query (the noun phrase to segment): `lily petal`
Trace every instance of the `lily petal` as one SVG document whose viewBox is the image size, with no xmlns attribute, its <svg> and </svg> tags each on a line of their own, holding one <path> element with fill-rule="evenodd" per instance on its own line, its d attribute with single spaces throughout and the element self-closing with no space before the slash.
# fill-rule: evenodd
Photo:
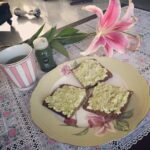
<svg viewBox="0 0 150 150">
<path fill-rule="evenodd" d="M 135 24 L 137 20 L 135 17 L 133 17 L 128 20 L 119 22 L 114 26 L 112 30 L 115 31 L 119 30 L 117 31 L 123 31 L 127 30 L 135 25 Z"/>
<path fill-rule="evenodd" d="M 139 50 L 140 45 L 141 41 L 141 39 L 139 35 L 137 35 L 127 34 L 128 41 L 129 41 L 127 49 L 132 51 Z"/>
<path fill-rule="evenodd" d="M 95 53 L 98 49 L 100 46 L 105 45 L 105 40 L 102 36 L 98 35 L 95 36 L 95 37 L 88 48 L 87 49 L 86 51 L 79 53 L 84 56 Z"/>
<path fill-rule="evenodd" d="M 104 17 L 103 16 L 103 12 L 100 8 L 95 6 L 96 5 L 89 5 L 81 8 L 85 10 L 96 14 L 98 18 Z"/>
<path fill-rule="evenodd" d="M 110 47 L 111 47 L 116 50 L 116 51 L 120 53 L 124 53 L 124 52 L 128 45 L 128 39 L 124 33 L 116 32 L 112 32 L 108 34 L 106 35 L 108 36 L 105 36 L 106 43 L 108 43 Z"/>
<path fill-rule="evenodd" d="M 129 5 L 127 9 L 125 14 L 118 23 L 116 23 L 113 29 L 116 30 L 123 31 L 128 29 L 132 27 L 137 21 L 137 20 L 134 16 L 134 3 L 133 5 L 132 0 L 129 0 Z"/>
<path fill-rule="evenodd" d="M 99 20 L 98 21 L 98 29 L 101 28 L 101 21 L 103 17 L 103 12 L 100 8 L 95 6 L 96 5 L 90 5 L 83 7 L 84 8 L 81 8 L 85 10 L 93 13 L 96 14 Z"/>
<path fill-rule="evenodd" d="M 109 3 L 109 5 L 103 17 L 101 24 L 102 28 L 106 28 L 110 27 L 115 24 L 118 20 L 120 16 L 121 12 L 121 8 L 120 1 L 118 0 L 110 0 Z"/>
<path fill-rule="evenodd" d="M 104 48 L 104 51 L 106 56 L 111 57 L 113 56 L 113 48 L 109 46 L 109 44 L 107 42 Z"/>
<path fill-rule="evenodd" d="M 129 0 L 129 5 L 124 16 L 123 16 L 121 20 L 124 21 L 122 20 L 127 20 L 134 16 L 134 3 L 133 5 L 132 0 Z"/>
<path fill-rule="evenodd" d="M 129 0 L 129 5 L 124 16 L 120 19 L 119 19 L 121 11 L 121 9 L 120 0 L 109 0 L 109 5 L 104 15 L 102 11 L 102 10 L 95 6 L 91 5 L 88 6 L 83 9 L 85 9 L 96 14 L 97 15 L 99 19 L 98 21 L 97 34 L 86 51 L 79 53 L 82 55 L 89 55 L 94 53 L 98 50 L 101 45 L 102 47 L 103 45 L 105 54 L 110 57 L 113 55 L 113 50 L 115 50 L 120 53 L 124 53 L 126 49 L 133 50 L 131 51 L 136 50 L 139 48 L 140 44 L 140 40 L 139 36 L 135 36 L 126 34 L 124 31 L 125 31 L 133 26 L 136 22 L 137 21 L 135 17 L 134 16 L 134 5 L 132 2 L 132 0 Z"/>
</svg>

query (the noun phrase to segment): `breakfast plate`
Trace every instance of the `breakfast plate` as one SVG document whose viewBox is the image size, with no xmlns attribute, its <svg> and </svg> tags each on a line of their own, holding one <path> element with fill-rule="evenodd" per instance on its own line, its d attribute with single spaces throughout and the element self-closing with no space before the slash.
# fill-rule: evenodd
<svg viewBox="0 0 150 150">
<path fill-rule="evenodd" d="M 37 126 L 46 134 L 52 139 L 64 143 L 80 146 L 93 146 L 106 143 L 110 141 L 119 139 L 127 135 L 136 128 L 139 123 L 143 120 L 147 113 L 150 107 L 149 87 L 147 83 L 143 77 L 139 73 L 136 69 L 127 63 L 111 58 L 103 57 L 82 57 L 75 60 L 69 61 L 62 64 L 57 67 L 48 73 L 44 75 L 33 92 L 31 98 L 30 102 L 31 106 L 31 115 L 32 119 Z M 131 99 L 124 112 L 116 119 L 108 119 L 103 116 L 98 116 L 91 113 L 89 114 L 85 112 L 81 107 L 74 116 L 70 119 L 65 119 L 56 114 L 43 106 L 43 100 L 49 95 L 58 87 L 62 84 L 68 84 L 76 86 L 81 87 L 80 83 L 74 78 L 71 71 L 72 67 L 76 66 L 82 61 L 86 59 L 92 59 L 94 58 L 99 62 L 111 72 L 113 76 L 112 79 L 108 80 L 107 82 L 114 85 L 121 86 L 125 87 L 133 92 Z M 84 116 L 88 115 L 88 119 Z M 95 122 L 92 125 L 91 122 Z"/>
</svg>

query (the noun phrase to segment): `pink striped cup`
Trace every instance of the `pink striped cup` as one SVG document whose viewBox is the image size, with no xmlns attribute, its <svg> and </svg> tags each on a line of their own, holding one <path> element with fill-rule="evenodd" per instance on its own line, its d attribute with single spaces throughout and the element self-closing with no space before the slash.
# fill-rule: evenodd
<svg viewBox="0 0 150 150">
<path fill-rule="evenodd" d="M 25 44 L 16 45 L 5 49 L 0 52 L 0 66 L 1 68 L 15 84 L 19 89 L 23 90 L 31 88 L 34 84 L 36 80 L 36 66 L 35 59 L 34 55 L 33 50 L 29 45 L 24 43 Z M 24 56 L 24 58 L 13 63 L 7 63 L 11 60 L 15 58 L 21 57 Z"/>
</svg>

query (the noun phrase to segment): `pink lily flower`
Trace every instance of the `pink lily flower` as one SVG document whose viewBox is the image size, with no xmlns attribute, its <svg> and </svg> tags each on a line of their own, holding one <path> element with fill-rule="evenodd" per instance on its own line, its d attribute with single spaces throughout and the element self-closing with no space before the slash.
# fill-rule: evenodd
<svg viewBox="0 0 150 150">
<path fill-rule="evenodd" d="M 112 122 L 109 118 L 105 118 L 105 117 L 100 115 L 96 115 L 92 114 L 94 115 L 89 115 L 88 118 L 89 127 L 94 128 L 95 134 L 95 135 L 99 136 L 103 136 L 105 133 L 109 131 L 110 132 L 115 132 L 115 130 Z"/>
<path fill-rule="evenodd" d="M 120 0 L 110 0 L 109 3 L 108 7 L 104 15 L 102 11 L 100 8 L 99 8 L 93 5 L 89 5 L 83 8 L 84 9 L 91 12 L 96 14 L 98 18 L 98 23 L 96 35 L 95 37 L 88 48 L 83 52 L 81 52 L 81 55 L 85 56 L 94 53 L 102 46 L 104 47 L 104 51 L 106 55 L 107 56 L 111 57 L 113 54 L 113 50 L 115 50 L 120 53 L 124 53 L 126 49 L 132 50 L 136 50 L 139 48 L 140 44 L 140 39 L 138 35 L 133 35 L 125 32 L 135 24 L 137 19 L 134 16 L 134 5 L 132 2 L 132 0 L 129 0 L 129 5 L 126 11 L 126 12 L 122 18 L 120 18 L 121 10 Z"/>
</svg>

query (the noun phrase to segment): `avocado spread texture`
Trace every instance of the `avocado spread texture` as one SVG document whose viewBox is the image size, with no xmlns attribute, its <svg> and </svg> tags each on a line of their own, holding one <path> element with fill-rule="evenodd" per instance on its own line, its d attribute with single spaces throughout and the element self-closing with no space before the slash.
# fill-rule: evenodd
<svg viewBox="0 0 150 150">
<path fill-rule="evenodd" d="M 61 113 L 69 118 L 70 117 L 71 117 L 74 112 L 76 108 L 78 108 L 85 97 L 86 96 L 86 92 L 85 89 L 83 89 L 76 87 L 67 85 L 63 85 L 62 87 L 57 88 L 51 96 L 48 96 L 45 100 L 45 101 L 48 105 L 48 108 L 52 109 L 59 113 Z"/>
<path fill-rule="evenodd" d="M 121 112 L 121 108 L 123 108 L 128 101 L 128 97 L 130 93 L 126 89 L 112 85 L 104 83 L 99 83 L 94 89 L 93 93 L 88 102 L 88 104 L 87 109 L 92 110 L 104 112 L 104 113 L 109 114 L 113 112 L 115 114 L 120 114 Z"/>
<path fill-rule="evenodd" d="M 92 59 L 90 59 L 82 61 L 78 67 L 74 69 L 73 68 L 73 72 L 76 77 L 84 87 L 89 86 L 89 85 L 92 86 L 99 81 L 103 80 L 108 76 L 107 73 L 107 69 L 105 69 L 102 65 L 101 67 L 100 63 Z"/>
</svg>

